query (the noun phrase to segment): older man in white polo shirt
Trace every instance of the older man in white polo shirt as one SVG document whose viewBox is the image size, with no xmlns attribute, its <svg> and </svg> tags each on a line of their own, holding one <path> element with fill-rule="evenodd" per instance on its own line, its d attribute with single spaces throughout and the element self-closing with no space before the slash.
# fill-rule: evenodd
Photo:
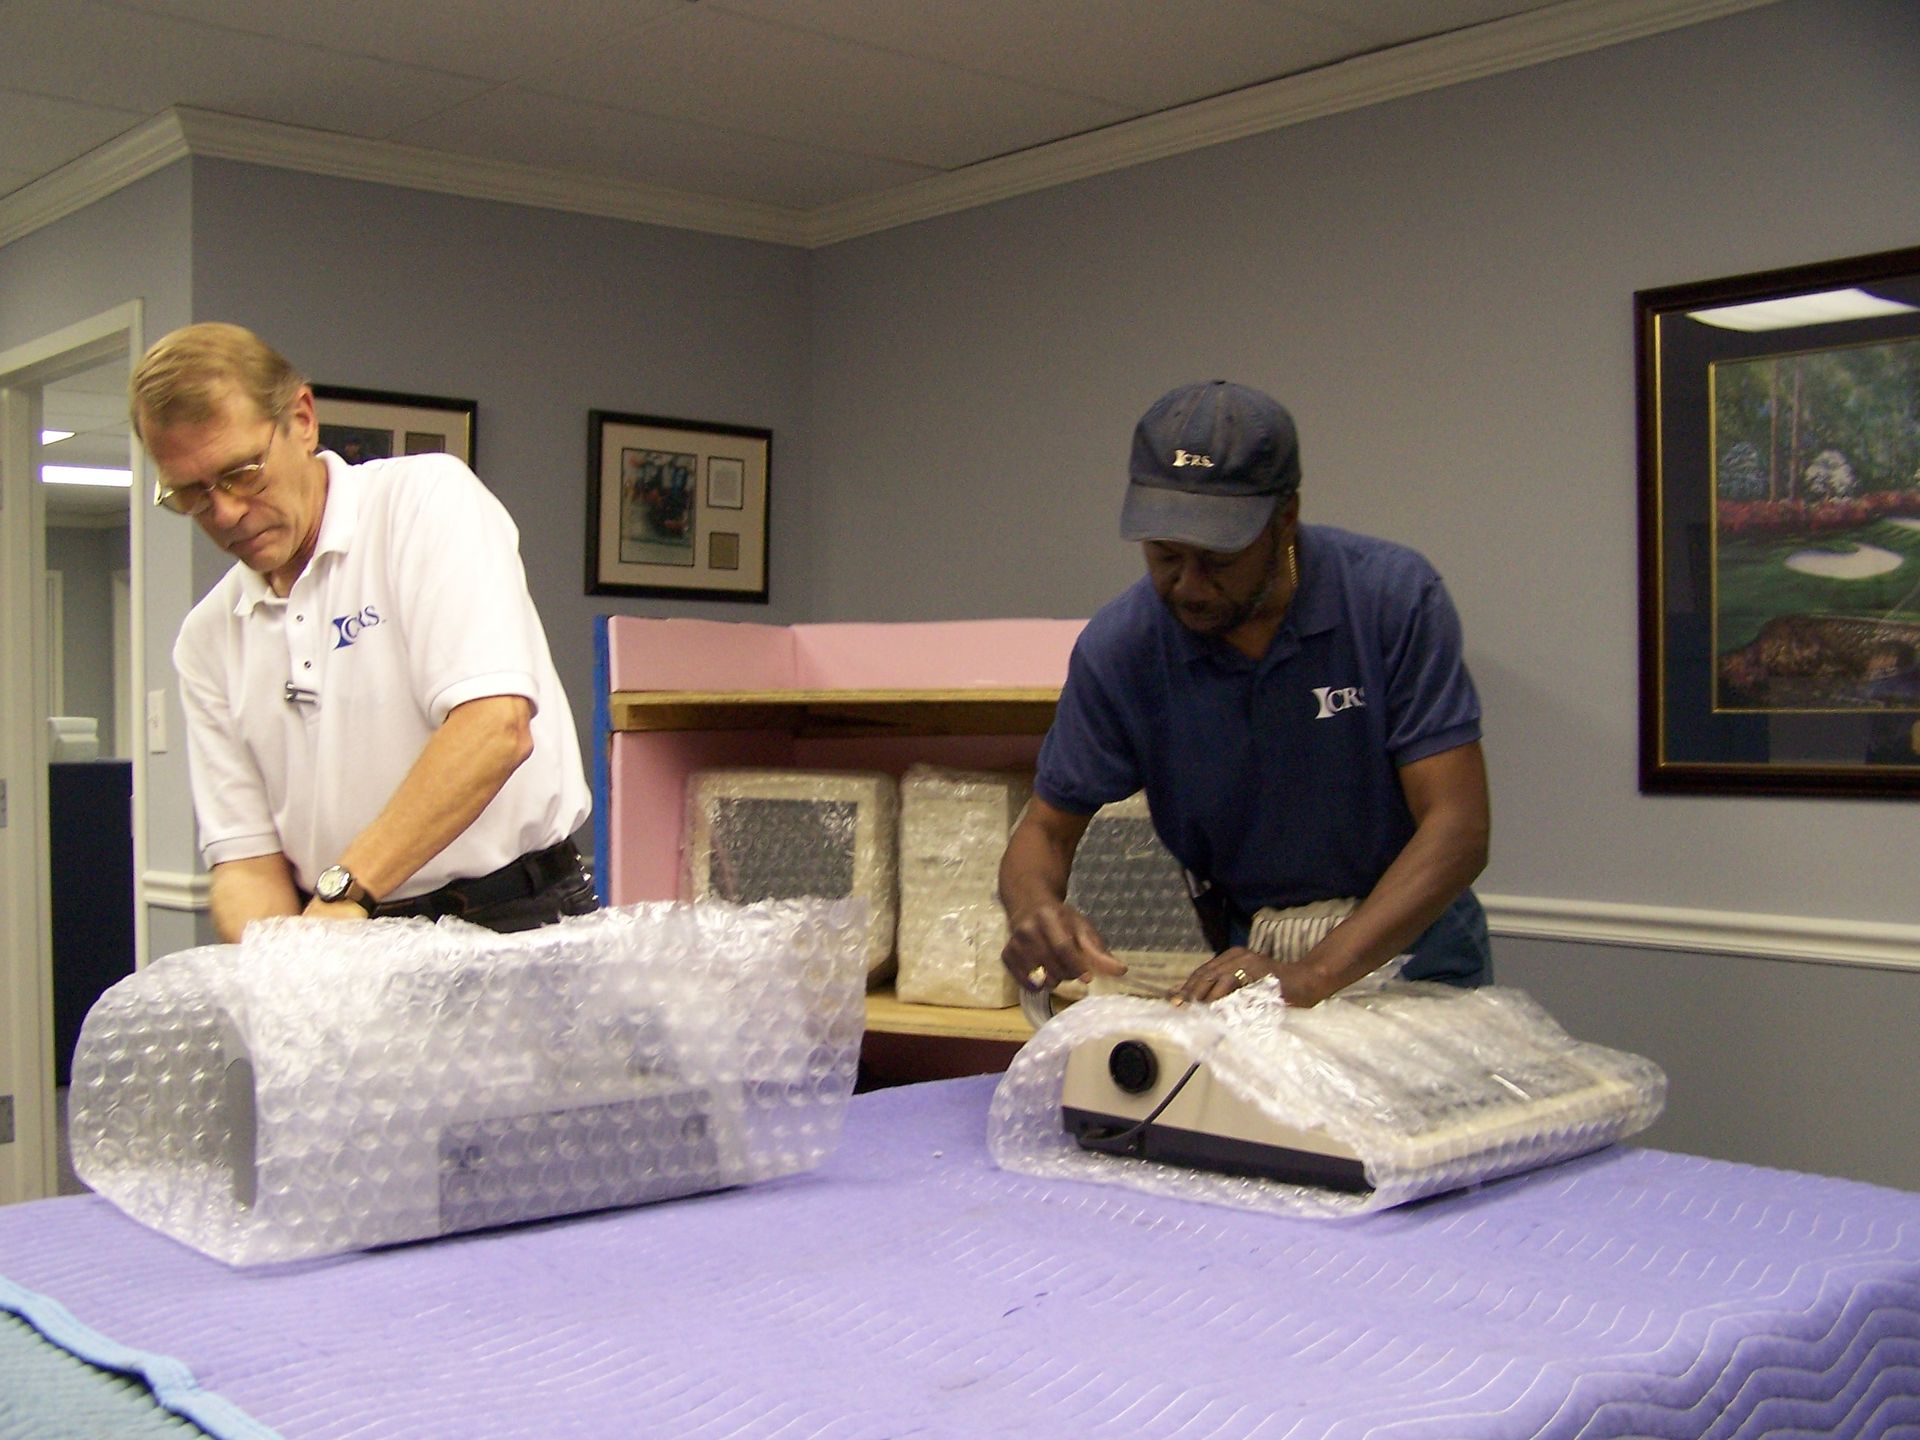
<svg viewBox="0 0 1920 1440">
<path fill-rule="evenodd" d="M 591 807 L 571 714 L 525 582 L 513 521 L 461 461 L 439 454 L 349 464 L 319 447 L 312 389 L 277 352 L 240 326 L 197 324 L 167 335 L 148 352 L 131 381 L 133 421 L 157 469 L 156 502 L 192 518 L 236 564 L 186 618 L 173 651 L 187 717 L 193 794 L 218 934 L 233 940 L 250 920 L 270 916 L 456 915 L 499 930 L 526 929 L 594 906 L 571 836 Z"/>
</svg>

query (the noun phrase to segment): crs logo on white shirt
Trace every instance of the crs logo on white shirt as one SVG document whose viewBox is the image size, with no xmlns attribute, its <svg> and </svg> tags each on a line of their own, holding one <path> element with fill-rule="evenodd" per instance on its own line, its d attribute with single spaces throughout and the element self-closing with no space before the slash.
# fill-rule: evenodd
<svg viewBox="0 0 1920 1440">
<path fill-rule="evenodd" d="M 333 618 L 331 622 L 336 632 L 336 642 L 333 649 L 345 648 L 355 643 L 367 629 L 382 624 L 381 617 L 374 606 L 368 605 L 356 612 Z"/>
<path fill-rule="evenodd" d="M 1351 709 L 1366 708 L 1364 687 L 1315 687 L 1311 692 L 1319 703 L 1315 719 L 1324 720 Z"/>
</svg>

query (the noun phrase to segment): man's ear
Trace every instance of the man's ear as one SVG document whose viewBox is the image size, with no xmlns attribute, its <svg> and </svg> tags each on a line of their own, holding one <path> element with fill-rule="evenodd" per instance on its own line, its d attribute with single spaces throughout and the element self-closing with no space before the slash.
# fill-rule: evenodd
<svg viewBox="0 0 1920 1440">
<path fill-rule="evenodd" d="M 317 438 L 318 426 L 313 393 L 310 386 L 302 385 L 286 411 L 286 422 L 289 433 L 303 453 L 312 454 L 317 448 Z"/>
</svg>

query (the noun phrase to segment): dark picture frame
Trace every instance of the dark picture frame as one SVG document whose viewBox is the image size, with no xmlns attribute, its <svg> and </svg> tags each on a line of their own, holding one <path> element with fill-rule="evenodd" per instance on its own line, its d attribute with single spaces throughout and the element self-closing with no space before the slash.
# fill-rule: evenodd
<svg viewBox="0 0 1920 1440">
<path fill-rule="evenodd" d="M 768 599 L 769 529 L 772 432 L 765 428 L 590 410 L 587 489 L 586 589 L 589 594 L 716 599 L 765 604 Z"/>
<path fill-rule="evenodd" d="M 1645 792 L 1881 797 L 1920 795 L 1920 252 L 1920 247 L 1644 291 L 1635 294 L 1640 490 L 1640 787 Z"/>
<path fill-rule="evenodd" d="M 312 387 L 322 449 L 334 450 L 350 463 L 417 453 L 448 453 L 476 470 L 477 404 L 473 400 L 317 384 Z"/>
</svg>

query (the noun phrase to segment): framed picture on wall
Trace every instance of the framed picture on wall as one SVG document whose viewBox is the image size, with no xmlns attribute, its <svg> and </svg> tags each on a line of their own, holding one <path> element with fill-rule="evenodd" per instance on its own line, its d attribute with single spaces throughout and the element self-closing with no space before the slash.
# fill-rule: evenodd
<svg viewBox="0 0 1920 1440">
<path fill-rule="evenodd" d="M 586 587 L 589 594 L 647 595 L 766 602 L 768 597 L 770 430 L 592 410 L 589 414 Z"/>
<path fill-rule="evenodd" d="M 476 469 L 475 452 L 477 407 L 475 401 L 316 384 L 313 388 L 322 448 L 333 450 L 350 463 L 420 453 L 448 453 Z"/>
<path fill-rule="evenodd" d="M 1920 792 L 1920 248 L 1641 292 L 1636 297 L 1640 461 L 1641 785 L 1642 790 L 1790 795 L 1912 795 Z"/>
</svg>

